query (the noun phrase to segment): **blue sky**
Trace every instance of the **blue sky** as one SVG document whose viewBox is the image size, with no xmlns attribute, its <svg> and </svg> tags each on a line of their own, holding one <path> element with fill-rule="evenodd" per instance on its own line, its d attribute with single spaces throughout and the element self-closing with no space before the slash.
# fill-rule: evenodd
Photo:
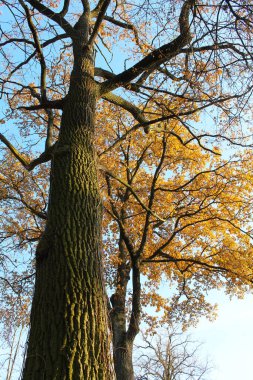
<svg viewBox="0 0 253 380">
<path fill-rule="evenodd" d="M 210 322 L 203 318 L 197 326 L 197 327 L 190 330 L 193 338 L 204 343 L 201 349 L 203 357 L 208 357 L 213 369 L 209 376 L 209 380 L 252 380 L 253 328 L 253 295 L 248 295 L 242 300 L 235 299 L 231 300 L 221 292 L 218 294 L 213 294 L 210 298 L 219 304 L 218 318 L 214 322 Z"/>
</svg>

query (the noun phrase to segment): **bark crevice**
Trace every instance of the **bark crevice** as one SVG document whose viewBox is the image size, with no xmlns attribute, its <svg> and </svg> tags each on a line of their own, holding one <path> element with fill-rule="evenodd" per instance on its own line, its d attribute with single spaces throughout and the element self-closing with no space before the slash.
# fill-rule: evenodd
<svg viewBox="0 0 253 380">
<path fill-rule="evenodd" d="M 94 149 L 94 118 L 96 103 L 96 87 L 93 79 L 94 69 L 92 60 L 78 51 L 78 64 L 74 64 L 73 72 L 71 76 L 69 93 L 64 104 L 59 138 L 52 158 L 47 226 L 37 247 L 36 281 L 31 316 L 31 325 L 27 355 L 22 380 L 102 380 L 113 379 L 107 313 L 107 306 L 101 260 L 101 225 L 102 209 L 97 178 L 97 164 Z"/>
</svg>

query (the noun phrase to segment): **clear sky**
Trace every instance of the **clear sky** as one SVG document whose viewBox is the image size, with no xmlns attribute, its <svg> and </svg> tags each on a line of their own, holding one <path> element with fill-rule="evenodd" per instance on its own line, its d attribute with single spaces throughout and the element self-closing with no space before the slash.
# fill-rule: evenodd
<svg viewBox="0 0 253 380">
<path fill-rule="evenodd" d="M 203 357 L 207 356 L 211 364 L 214 368 L 209 376 L 211 380 L 253 380 L 253 374 L 252 366 L 253 358 L 253 295 L 248 295 L 242 300 L 233 299 L 231 302 L 228 297 L 221 294 L 215 296 L 211 299 L 217 301 L 219 308 L 218 318 L 214 322 L 210 322 L 203 318 L 196 328 L 189 330 L 193 338 L 204 343 L 202 350 Z"/>
</svg>

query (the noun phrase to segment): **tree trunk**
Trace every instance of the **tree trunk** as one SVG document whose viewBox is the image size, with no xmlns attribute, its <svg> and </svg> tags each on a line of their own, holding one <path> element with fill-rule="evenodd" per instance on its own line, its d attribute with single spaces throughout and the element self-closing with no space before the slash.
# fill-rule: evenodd
<svg viewBox="0 0 253 380">
<path fill-rule="evenodd" d="M 97 168 L 94 147 L 94 119 L 96 100 L 96 85 L 93 78 L 94 73 L 92 56 L 89 51 L 84 52 L 83 45 L 74 44 L 74 66 L 71 77 L 69 93 L 64 104 L 60 134 L 52 162 L 48 216 L 46 228 L 37 249 L 36 260 L 36 277 L 35 290 L 32 307 L 30 332 L 27 355 L 22 380 L 110 380 L 114 378 L 110 358 L 110 342 L 108 336 L 107 310 L 100 253 L 101 247 L 101 203 L 97 181 Z"/>
<path fill-rule="evenodd" d="M 132 357 L 133 353 L 133 342 L 129 341 L 123 336 L 121 341 L 114 349 L 114 363 L 116 375 L 117 380 L 134 380 L 134 374 Z"/>
<path fill-rule="evenodd" d="M 132 358 L 133 352 L 133 340 L 128 337 L 126 330 L 126 321 L 125 304 L 124 309 L 120 307 L 123 300 L 117 299 L 117 294 L 111 297 L 111 301 L 113 306 L 111 317 L 113 334 L 113 352 L 114 366 L 117 380 L 134 380 L 134 375 Z"/>
<path fill-rule="evenodd" d="M 134 340 L 139 332 L 141 308 L 140 305 L 141 285 L 140 280 L 140 271 L 138 262 L 133 261 L 132 274 L 132 290 L 133 294 L 132 299 L 132 309 L 128 327 L 126 330 L 127 314 L 125 309 L 127 284 L 129 277 L 129 268 L 125 267 L 123 262 L 118 268 L 118 286 L 116 293 L 111 297 L 111 301 L 113 308 L 111 312 L 111 320 L 113 335 L 113 344 L 114 364 L 117 380 L 134 380 L 134 374 L 132 358 L 133 356 L 133 346 Z"/>
<path fill-rule="evenodd" d="M 130 337 L 126 328 L 127 321 L 126 306 L 126 295 L 128 280 L 129 282 L 130 267 L 127 263 L 127 256 L 122 237 L 120 234 L 119 245 L 119 253 L 120 263 L 117 270 L 117 284 L 115 293 L 111 297 L 112 310 L 110 314 L 111 318 L 111 323 L 113 335 L 113 352 L 114 366 L 117 380 L 134 380 L 134 375 L 132 358 L 133 352 L 133 345 L 134 337 Z"/>
</svg>

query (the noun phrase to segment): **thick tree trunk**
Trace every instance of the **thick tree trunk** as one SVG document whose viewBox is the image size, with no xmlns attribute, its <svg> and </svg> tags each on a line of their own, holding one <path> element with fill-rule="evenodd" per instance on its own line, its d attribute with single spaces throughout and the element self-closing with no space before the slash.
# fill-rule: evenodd
<svg viewBox="0 0 253 380">
<path fill-rule="evenodd" d="M 22 380 L 103 380 L 113 379 L 110 356 L 110 343 L 108 337 L 107 311 L 100 254 L 101 244 L 101 201 L 99 195 L 97 180 L 97 168 L 93 145 L 94 139 L 94 119 L 96 99 L 96 87 L 93 77 L 93 62 L 88 52 L 84 53 L 83 46 L 74 46 L 75 60 L 69 91 L 64 107 L 60 134 L 52 164 L 51 175 L 51 184 L 47 225 L 37 249 L 37 264 L 35 291 L 32 306 L 30 334 L 27 355 Z"/>
</svg>

